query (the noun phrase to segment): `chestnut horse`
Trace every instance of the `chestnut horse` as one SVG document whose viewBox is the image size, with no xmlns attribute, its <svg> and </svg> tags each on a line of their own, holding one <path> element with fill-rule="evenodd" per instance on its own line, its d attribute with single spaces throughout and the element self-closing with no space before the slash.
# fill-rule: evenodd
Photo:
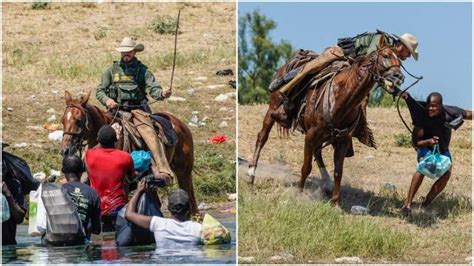
<svg viewBox="0 0 474 266">
<path fill-rule="evenodd" d="M 108 113 L 95 106 L 88 103 L 90 92 L 85 96 L 81 96 L 80 99 L 73 99 L 70 93 L 66 90 L 65 95 L 66 108 L 62 117 L 62 121 L 64 132 L 61 147 L 61 155 L 73 154 L 81 150 L 84 140 L 87 144 L 87 149 L 97 145 L 97 134 L 100 128 L 104 125 L 111 124 L 114 118 Z M 165 117 L 169 118 L 178 137 L 178 140 L 175 146 L 175 151 L 172 159 L 170 165 L 177 177 L 179 187 L 184 190 L 189 194 L 191 201 L 191 209 L 193 214 L 198 214 L 198 210 L 193 188 L 192 173 L 194 159 L 193 148 L 194 150 L 192 134 L 188 127 L 176 117 L 168 113 L 157 113 Z M 123 140 L 119 140 L 119 147 L 122 148 Z"/>
<path fill-rule="evenodd" d="M 360 107 L 377 81 L 389 93 L 394 93 L 393 85 L 398 87 L 403 83 L 404 77 L 400 68 L 400 62 L 393 50 L 384 43 L 385 38 L 381 38 L 378 49 L 370 54 L 358 58 L 349 66 L 341 70 L 332 78 L 315 87 L 310 87 L 305 94 L 306 106 L 303 114 L 302 123 L 306 131 L 304 151 L 304 161 L 301 171 L 301 179 L 299 185 L 300 191 L 304 188 L 306 179 L 311 172 L 313 155 L 318 164 L 323 180 L 329 178 L 322 156 L 322 149 L 327 145 L 332 145 L 334 149 L 334 187 L 332 191 L 331 201 L 338 207 L 344 159 L 351 142 L 352 136 L 363 111 Z M 250 178 L 250 183 L 253 184 L 255 177 L 255 171 L 261 151 L 275 122 L 270 115 L 272 111 L 279 103 L 280 99 L 277 90 L 271 94 L 270 104 L 264 119 L 262 128 L 258 135 L 252 161 L 250 162 L 247 174 Z M 384 81 L 390 81 L 393 86 L 385 86 Z"/>
</svg>

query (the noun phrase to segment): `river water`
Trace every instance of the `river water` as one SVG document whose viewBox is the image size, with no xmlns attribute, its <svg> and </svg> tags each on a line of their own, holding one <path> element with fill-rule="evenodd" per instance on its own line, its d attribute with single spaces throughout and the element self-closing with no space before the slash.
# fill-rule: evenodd
<svg viewBox="0 0 474 266">
<path fill-rule="evenodd" d="M 28 225 L 19 225 L 17 229 L 17 236 L 16 238 L 18 245 L 14 246 L 2 246 L 2 263 L 25 263 L 29 264 L 34 263 L 42 264 L 73 263 L 101 264 L 112 263 L 116 264 L 141 263 L 145 263 L 149 264 L 156 263 L 162 264 L 177 263 L 181 264 L 196 263 L 202 263 L 235 264 L 236 260 L 236 225 L 234 216 L 232 219 L 228 218 L 218 219 L 228 228 L 231 233 L 232 241 L 230 245 L 200 246 L 188 247 L 184 249 L 175 249 L 157 248 L 153 245 L 126 247 L 116 247 L 114 240 L 114 233 L 104 233 L 98 236 L 93 235 L 93 239 L 92 244 L 80 246 L 68 247 L 45 247 L 40 245 L 40 237 L 32 237 L 27 234 L 28 229 Z"/>
</svg>

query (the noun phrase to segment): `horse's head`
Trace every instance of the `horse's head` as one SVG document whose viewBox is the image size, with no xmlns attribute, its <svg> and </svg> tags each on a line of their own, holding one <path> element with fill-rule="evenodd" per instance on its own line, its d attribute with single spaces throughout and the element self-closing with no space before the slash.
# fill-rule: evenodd
<svg viewBox="0 0 474 266">
<path fill-rule="evenodd" d="M 90 91 L 87 95 L 79 97 L 81 99 L 73 99 L 70 93 L 66 90 L 65 95 L 66 108 L 62 117 L 63 131 L 64 129 L 63 137 L 61 145 L 61 154 L 64 156 L 77 153 L 76 152 L 80 149 L 88 128 L 89 118 L 88 110 L 86 109 L 86 105 L 88 101 L 90 96 Z"/>
<path fill-rule="evenodd" d="M 394 50 L 389 46 L 385 42 L 385 37 L 381 36 L 377 51 L 375 53 L 375 61 L 373 74 L 376 81 L 388 92 L 392 94 L 394 93 L 395 87 L 400 87 L 404 80 L 404 76 L 401 70 L 401 64 L 400 60 Z"/>
</svg>

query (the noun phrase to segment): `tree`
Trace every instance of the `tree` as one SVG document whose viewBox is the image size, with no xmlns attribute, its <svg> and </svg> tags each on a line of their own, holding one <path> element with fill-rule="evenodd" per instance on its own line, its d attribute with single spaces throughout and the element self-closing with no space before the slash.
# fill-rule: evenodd
<svg viewBox="0 0 474 266">
<path fill-rule="evenodd" d="M 267 18 L 258 10 L 251 12 L 239 17 L 239 51 L 238 49 L 239 63 L 238 69 L 239 77 L 239 91 L 238 95 L 239 103 L 243 104 L 256 103 L 264 103 L 268 102 L 270 93 L 267 89 L 278 67 L 287 61 L 293 53 L 293 49 L 290 43 L 282 40 L 279 44 L 273 43 L 269 36 L 269 32 L 276 28 L 276 23 L 270 19 Z"/>
</svg>

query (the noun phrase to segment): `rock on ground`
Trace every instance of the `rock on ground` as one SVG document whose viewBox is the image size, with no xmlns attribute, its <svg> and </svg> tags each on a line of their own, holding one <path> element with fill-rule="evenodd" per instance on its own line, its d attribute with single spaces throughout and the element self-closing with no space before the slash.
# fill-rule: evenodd
<svg viewBox="0 0 474 266">
<path fill-rule="evenodd" d="M 255 257 L 240 257 L 239 255 L 238 259 L 238 263 L 253 263 L 255 261 Z"/>
<path fill-rule="evenodd" d="M 363 263 L 362 259 L 361 259 L 358 257 L 342 257 L 335 259 L 335 262 L 338 263 L 346 263 L 350 264 Z"/>
</svg>

